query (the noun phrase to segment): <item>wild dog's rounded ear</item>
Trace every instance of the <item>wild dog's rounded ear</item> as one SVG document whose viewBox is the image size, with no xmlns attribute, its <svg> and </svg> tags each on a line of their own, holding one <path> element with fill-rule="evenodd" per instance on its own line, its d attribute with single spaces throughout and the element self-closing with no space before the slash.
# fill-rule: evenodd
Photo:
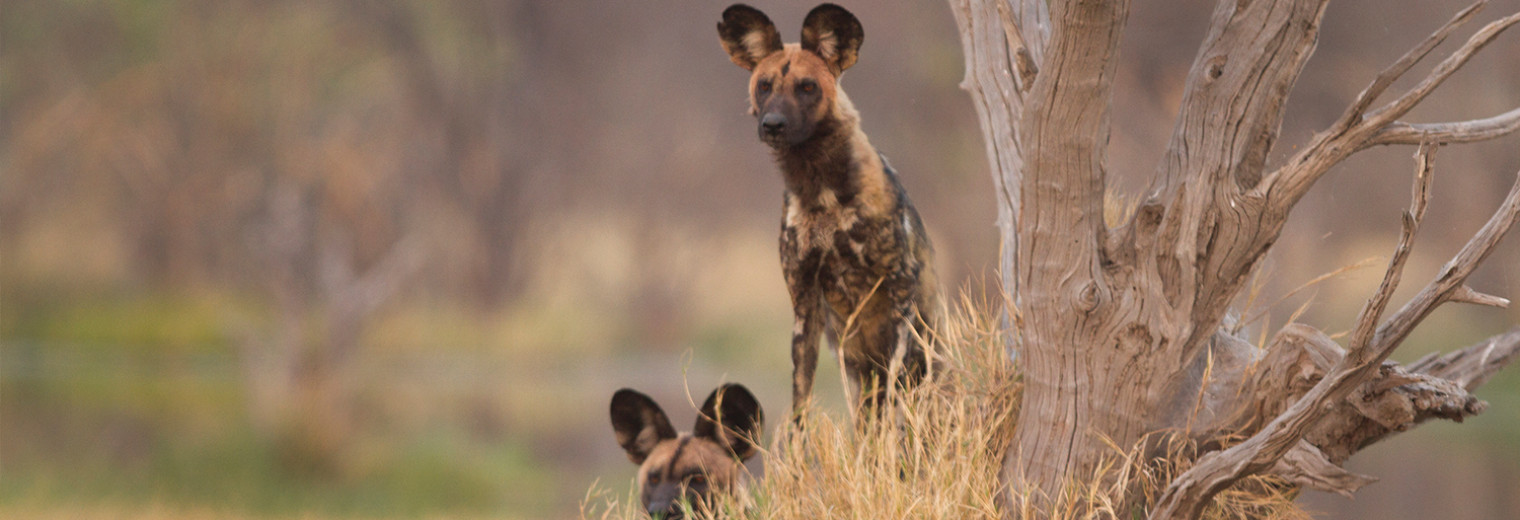
<svg viewBox="0 0 1520 520">
<path fill-rule="evenodd" d="M 818 6 L 808 13 L 803 24 L 801 43 L 801 48 L 821 56 L 837 76 L 854 64 L 858 57 L 858 51 L 863 41 L 863 28 L 858 19 L 847 10 L 835 4 L 827 3 Z"/>
<path fill-rule="evenodd" d="M 754 455 L 757 450 L 757 441 L 763 427 L 763 412 L 757 400 L 744 386 L 737 384 L 725 384 L 714 390 L 707 398 L 701 408 L 693 432 L 694 437 L 710 439 L 727 448 L 740 459 L 746 459 Z"/>
<path fill-rule="evenodd" d="M 723 11 L 722 20 L 717 25 L 720 41 L 734 63 L 747 70 L 753 70 L 758 63 L 767 56 L 782 49 L 782 44 L 778 31 L 768 17 L 759 10 L 744 4 L 734 4 Z"/>
<path fill-rule="evenodd" d="M 646 395 L 631 389 L 625 388 L 617 391 L 613 396 L 610 407 L 611 422 L 619 445 L 626 451 L 629 458 L 634 464 L 641 464 L 660 441 L 675 438 L 677 434 L 667 417 L 658 404 Z"/>
</svg>

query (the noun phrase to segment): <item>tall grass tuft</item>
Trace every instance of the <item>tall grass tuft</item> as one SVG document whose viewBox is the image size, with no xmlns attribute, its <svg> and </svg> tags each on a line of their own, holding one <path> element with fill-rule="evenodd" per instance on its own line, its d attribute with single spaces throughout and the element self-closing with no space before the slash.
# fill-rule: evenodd
<svg viewBox="0 0 1520 520">
<path fill-rule="evenodd" d="M 1186 469 L 1176 456 L 1146 461 L 1139 446 L 1128 449 L 1115 448 L 1115 457 L 1086 482 L 1075 482 L 1052 500 L 1030 500 L 1026 497 L 1003 498 L 999 476 L 1005 450 L 1014 433 L 1022 382 L 1008 353 L 996 303 L 962 293 L 937 338 L 940 371 L 929 381 L 900 395 L 882 416 L 856 418 L 809 407 L 799 427 L 789 422 L 776 428 L 768 448 L 761 453 L 765 471 L 738 494 L 716 497 L 710 506 L 688 510 L 687 518 L 794 519 L 845 518 L 896 519 L 908 518 L 1000 519 L 1009 511 L 1023 516 L 1069 519 L 1128 518 L 1135 512 L 1119 513 L 1126 504 L 1144 504 L 1159 496 L 1170 476 Z M 1280 519 L 1309 518 L 1294 505 L 1292 487 L 1270 479 L 1256 479 L 1244 487 L 1222 493 L 1204 517 L 1213 520 L 1257 518 Z M 629 520 L 645 518 L 634 490 L 613 491 L 594 484 L 582 506 L 582 519 Z"/>
</svg>

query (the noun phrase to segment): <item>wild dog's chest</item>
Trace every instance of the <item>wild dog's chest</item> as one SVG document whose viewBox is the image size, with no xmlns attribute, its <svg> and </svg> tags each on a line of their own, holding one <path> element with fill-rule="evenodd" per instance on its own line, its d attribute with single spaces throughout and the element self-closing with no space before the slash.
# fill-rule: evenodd
<svg viewBox="0 0 1520 520">
<path fill-rule="evenodd" d="M 876 278 L 899 267 L 902 257 L 904 239 L 909 231 L 903 226 L 910 225 L 894 208 L 878 211 L 852 204 L 841 204 L 826 190 L 819 198 L 822 202 L 806 203 L 790 194 L 786 197 L 781 242 L 783 265 L 795 274 L 816 278 L 827 285 L 838 283 L 851 286 L 874 282 Z"/>
</svg>

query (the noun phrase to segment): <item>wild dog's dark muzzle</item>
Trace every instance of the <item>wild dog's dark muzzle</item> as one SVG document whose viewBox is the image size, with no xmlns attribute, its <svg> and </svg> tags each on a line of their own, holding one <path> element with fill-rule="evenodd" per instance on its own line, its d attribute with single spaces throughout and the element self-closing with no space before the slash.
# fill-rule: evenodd
<svg viewBox="0 0 1520 520">
<path fill-rule="evenodd" d="M 645 508 L 651 519 L 676 520 L 683 518 L 682 507 L 682 502 L 690 502 L 694 504 L 700 499 L 683 486 L 675 485 L 668 482 L 658 485 L 650 495 L 646 496 L 646 503 Z"/>
<path fill-rule="evenodd" d="M 814 124 L 800 114 L 794 114 L 795 110 L 783 109 L 765 112 L 760 118 L 759 135 L 761 141 L 775 148 L 789 147 L 798 145 L 810 139 L 814 130 Z"/>
<path fill-rule="evenodd" d="M 651 519 L 660 520 L 680 520 L 684 517 L 678 503 L 672 502 L 666 502 L 658 504 L 651 504 L 646 511 Z"/>
<path fill-rule="evenodd" d="M 759 135 L 761 139 L 768 142 L 777 140 L 783 136 L 786 130 L 787 124 L 787 118 L 781 114 L 776 112 L 771 112 L 763 115 L 760 120 L 759 131 Z"/>
</svg>

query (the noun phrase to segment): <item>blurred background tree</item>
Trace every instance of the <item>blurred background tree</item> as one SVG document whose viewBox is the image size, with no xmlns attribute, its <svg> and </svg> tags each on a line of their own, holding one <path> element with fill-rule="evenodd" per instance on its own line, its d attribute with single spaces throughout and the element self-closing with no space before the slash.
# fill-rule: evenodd
<svg viewBox="0 0 1520 520">
<path fill-rule="evenodd" d="M 606 401 L 616 387 L 637 386 L 666 404 L 723 380 L 745 382 L 767 406 L 787 402 L 789 310 L 774 249 L 782 185 L 745 109 L 744 76 L 723 57 L 712 28 L 725 3 L 665 5 L 589 1 L 9 0 L 0 6 L 0 509 L 40 510 L 83 503 L 126 509 L 156 504 L 278 514 L 571 516 L 594 478 L 617 484 L 632 478 L 606 424 Z M 873 140 L 897 166 L 932 232 L 948 287 L 989 291 L 997 248 L 990 180 L 972 108 L 959 88 L 962 61 L 953 18 L 941 2 L 851 5 L 867 29 L 861 62 L 844 80 Z M 1389 250 L 1396 237 L 1382 232 L 1405 203 L 1408 187 L 1383 173 L 1407 171 L 1407 151 L 1387 149 L 1361 155 L 1301 205 L 1270 264 L 1261 299 L 1271 302 L 1310 278 Z M 1520 436 L 1520 380 L 1507 373 L 1482 392 L 1496 410 L 1460 430 L 1435 427 L 1392 442 L 1442 447 L 1441 467 L 1422 472 L 1430 481 L 1377 483 L 1355 504 L 1326 500 L 1314 506 L 1381 518 L 1426 517 L 1419 485 L 1485 519 L 1520 509 L 1509 490 L 1463 483 L 1520 481 L 1520 457 L 1511 448 Z M 1282 143 L 1300 143 L 1331 120 L 1364 82 L 1434 24 L 1426 15 L 1373 0 L 1347 0 L 1330 6 L 1323 40 L 1295 92 Z M 1122 49 L 1136 58 L 1119 73 L 1111 161 L 1156 163 L 1168 129 L 1147 126 L 1173 112 L 1211 2 L 1186 0 L 1169 12 L 1136 12 Z M 1509 140 L 1443 152 L 1442 170 L 1492 173 L 1438 185 L 1426 229 L 1452 229 L 1450 240 L 1431 232 L 1410 269 L 1431 269 L 1497 201 L 1520 160 Z M 1421 108 L 1448 118 L 1479 117 L 1511 109 L 1520 97 L 1520 43 L 1505 37 Z M 1378 273 L 1357 271 L 1273 306 L 1278 323 L 1312 295 L 1304 320 L 1325 326 L 1350 320 L 1328 312 L 1369 293 Z M 1460 344 L 1520 319 L 1514 311 L 1440 313 L 1400 356 L 1419 356 L 1421 341 Z M 1474 281 L 1497 294 L 1520 294 L 1520 263 L 1491 262 Z M 781 27 L 796 27 L 814 1 L 762 4 Z M 1430 464 L 1430 460 L 1384 460 L 1371 453 L 1357 465 Z M 673 422 L 687 424 L 693 412 L 672 405 Z M 824 382 L 818 389 L 836 402 L 839 385 Z M 1491 6 L 1494 13 L 1516 10 L 1509 0 Z M 1513 239 L 1499 256 L 1518 257 Z"/>
</svg>

